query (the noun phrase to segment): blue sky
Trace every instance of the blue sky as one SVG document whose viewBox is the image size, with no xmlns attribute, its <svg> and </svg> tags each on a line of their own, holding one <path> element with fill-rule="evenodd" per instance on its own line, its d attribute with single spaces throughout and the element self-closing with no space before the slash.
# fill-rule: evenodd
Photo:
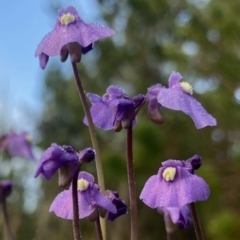
<svg viewBox="0 0 240 240">
<path fill-rule="evenodd" d="M 0 103 L 0 112 L 1 116 L 0 123 L 4 123 L 4 130 L 0 128 L 0 131 L 7 131 L 11 129 L 34 131 L 35 123 L 43 107 L 41 103 L 42 83 L 45 72 L 39 68 L 38 59 L 34 57 L 35 50 L 44 35 L 51 31 L 55 24 L 54 16 L 50 15 L 49 6 L 49 0 L 36 0 L 32 1 L 26 0 L 17 1 L 13 0 L 9 0 L 1 2 L 0 15 Z M 79 15 L 83 18 L 85 22 L 93 22 L 99 18 L 99 14 L 96 0 L 62 0 L 61 3 L 64 8 L 71 5 L 77 8 Z"/>
</svg>

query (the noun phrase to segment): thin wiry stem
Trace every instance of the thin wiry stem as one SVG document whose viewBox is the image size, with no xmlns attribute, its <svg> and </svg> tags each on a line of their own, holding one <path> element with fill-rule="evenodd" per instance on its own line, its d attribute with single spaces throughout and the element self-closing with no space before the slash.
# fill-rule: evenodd
<svg viewBox="0 0 240 240">
<path fill-rule="evenodd" d="M 77 189 L 78 175 L 78 171 L 77 171 L 74 176 L 72 182 L 72 191 L 73 209 L 73 226 L 74 240 L 81 240 L 81 235 L 79 221 L 79 213 L 78 196 Z"/>
<path fill-rule="evenodd" d="M 90 134 L 91 139 L 93 148 L 94 148 L 96 156 L 95 157 L 96 166 L 98 182 L 101 188 L 101 191 L 105 191 L 104 175 L 103 172 L 102 164 L 100 156 L 100 152 L 97 139 L 95 130 L 89 108 L 84 91 L 81 80 L 78 72 L 76 63 L 72 63 L 73 70 L 78 90 L 79 94 L 83 107 L 88 123 L 88 127 Z M 103 235 L 104 240 L 106 240 L 106 220 L 101 218 L 101 224 Z"/>
<path fill-rule="evenodd" d="M 127 130 L 127 162 L 128 180 L 129 192 L 130 204 L 130 208 L 131 226 L 131 240 L 137 240 L 137 205 L 136 190 L 134 173 L 133 158 L 132 138 L 132 123 L 131 125 Z"/>
<path fill-rule="evenodd" d="M 190 203 L 189 205 L 190 207 L 192 218 L 193 223 L 197 239 L 198 240 L 204 240 L 203 234 L 201 228 L 200 223 L 198 217 L 197 211 L 194 203 Z"/>
<path fill-rule="evenodd" d="M 98 216 L 95 222 L 96 233 L 97 235 L 97 240 L 103 240 L 102 232 L 100 222 L 99 216 Z"/>
</svg>

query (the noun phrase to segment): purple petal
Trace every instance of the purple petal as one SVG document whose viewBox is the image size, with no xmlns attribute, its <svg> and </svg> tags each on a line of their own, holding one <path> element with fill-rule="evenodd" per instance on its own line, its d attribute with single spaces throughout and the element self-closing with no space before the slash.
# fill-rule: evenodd
<svg viewBox="0 0 240 240">
<path fill-rule="evenodd" d="M 95 150 L 91 148 L 87 148 L 79 152 L 79 162 L 82 163 L 88 163 L 94 160 L 95 158 Z"/>
<path fill-rule="evenodd" d="M 85 218 L 86 217 L 90 215 L 94 211 L 96 207 L 95 202 L 95 196 L 92 198 L 86 197 L 86 194 L 83 192 L 82 194 L 79 190 L 78 192 L 78 196 L 79 208 L 79 219 Z M 86 190 L 87 192 L 89 191 L 87 190 Z"/>
<path fill-rule="evenodd" d="M 171 219 L 174 224 L 179 224 L 180 226 L 180 228 L 185 228 L 189 227 L 191 221 L 189 216 L 190 212 L 188 207 L 189 206 L 185 205 L 184 206 L 180 208 L 170 207 L 172 208 L 166 207 L 168 208 L 163 207 L 159 207 L 158 210 L 159 211 L 164 213 L 164 217 L 166 215 L 169 215 Z"/>
<path fill-rule="evenodd" d="M 184 92 L 179 88 L 171 88 L 167 89 L 165 88 L 161 88 L 160 90 L 159 88 L 159 93 L 157 98 L 159 103 L 163 106 L 170 109 L 174 110 L 178 110 L 183 112 L 191 117 L 194 122 L 197 129 L 199 129 L 208 126 L 215 126 L 216 124 L 216 119 L 206 112 L 206 110 L 202 107 L 200 103 L 195 100 L 192 96 Z"/>
<path fill-rule="evenodd" d="M 73 215 L 72 198 L 71 191 L 67 190 L 64 190 L 64 191 L 57 195 L 50 207 L 49 212 L 53 212 L 57 215 L 56 216 L 60 217 L 64 219 L 73 219 Z"/>
<path fill-rule="evenodd" d="M 157 196 L 159 193 L 159 191 L 161 191 L 158 184 L 159 180 L 157 179 L 159 178 L 158 175 L 154 175 L 150 177 L 145 184 L 143 189 L 141 193 L 139 198 L 148 206 L 151 208 L 155 208 L 159 206 L 157 200 Z"/>
<path fill-rule="evenodd" d="M 120 200 L 118 192 L 109 190 L 106 190 L 104 194 L 116 207 L 117 211 L 116 213 L 108 212 L 108 215 L 107 220 L 112 221 L 113 221 L 118 217 L 122 215 L 127 213 L 127 206 L 125 202 L 121 199 Z"/>
<path fill-rule="evenodd" d="M 59 55 L 61 50 L 63 46 L 67 45 L 68 43 L 75 42 L 79 43 L 83 47 L 87 47 L 96 41 L 101 38 L 109 37 L 115 33 L 112 29 L 93 23 L 94 24 L 88 24 L 84 23 L 77 13 L 76 9 L 72 7 L 68 7 L 70 8 L 60 10 L 58 15 L 58 19 L 56 24 L 54 30 L 46 35 L 41 42 L 38 47 L 36 51 L 35 56 L 39 56 L 42 52 L 49 56 L 54 56 Z M 62 25 L 59 20 L 62 15 L 67 13 L 71 13 L 75 17 L 75 21 L 67 25 Z"/>
<path fill-rule="evenodd" d="M 115 120 L 116 120 L 120 122 L 125 119 L 128 120 L 132 121 L 134 117 L 134 102 L 132 100 L 128 99 L 121 99 L 117 100 L 113 100 L 110 105 L 114 110 L 117 106 L 117 110 Z"/>
<path fill-rule="evenodd" d="M 180 81 L 182 77 L 180 73 L 174 72 L 172 72 L 169 78 L 169 88 L 173 87 L 175 85 Z"/>
<path fill-rule="evenodd" d="M 114 204 L 112 204 L 112 202 L 106 197 L 100 193 L 96 193 L 98 194 L 95 194 L 94 198 L 96 202 L 96 206 L 97 204 L 98 206 L 103 208 L 112 213 L 117 213 L 117 210 Z"/>
<path fill-rule="evenodd" d="M 110 106 L 106 103 L 102 101 L 100 101 L 95 104 L 93 104 L 90 110 L 93 122 L 96 126 L 105 130 L 108 130 L 113 129 L 113 124 L 115 119 L 116 111 L 113 111 L 113 109 L 109 107 Z M 83 121 L 84 123 L 84 124 L 88 125 L 88 122 L 86 116 Z"/>
<path fill-rule="evenodd" d="M 41 161 L 37 170 L 35 174 L 35 178 L 41 174 L 48 180 L 51 178 L 58 169 L 67 164 L 72 175 L 75 171 L 77 166 L 78 156 L 78 155 L 70 146 L 66 146 L 62 147 L 54 143 L 44 152 L 41 158 Z"/>
<path fill-rule="evenodd" d="M 181 207 L 189 203 L 198 201 L 202 201 L 207 200 L 210 194 L 210 189 L 206 182 L 201 178 L 195 175 L 190 173 L 184 169 L 178 168 L 177 175 L 173 182 L 167 182 L 162 178 L 158 185 L 160 188 L 162 194 L 157 193 L 157 206 L 170 207 Z"/>
<path fill-rule="evenodd" d="M 101 97 L 95 94 L 89 93 L 86 94 L 86 95 L 89 99 L 92 104 L 94 104 L 98 103 L 102 101 Z"/>
<path fill-rule="evenodd" d="M 57 216 L 66 219 L 72 220 L 73 219 L 73 215 L 72 196 L 72 191 L 71 189 L 69 190 L 65 190 L 59 194 L 57 196 L 52 203 L 49 210 L 50 212 L 54 212 Z M 79 220 L 88 216 L 93 212 L 95 208 L 83 194 L 82 195 L 80 191 L 78 191 L 78 195 L 79 215 Z"/>
<path fill-rule="evenodd" d="M 81 179 L 82 178 L 86 180 L 90 183 L 93 183 L 94 182 L 94 178 L 93 175 L 89 174 L 88 172 L 82 171 L 81 171 L 78 176 L 78 179 Z"/>
<path fill-rule="evenodd" d="M 122 88 L 115 86 L 110 86 L 106 89 L 106 93 L 111 94 L 109 95 L 114 95 L 120 97 L 124 95 L 124 90 Z"/>
</svg>

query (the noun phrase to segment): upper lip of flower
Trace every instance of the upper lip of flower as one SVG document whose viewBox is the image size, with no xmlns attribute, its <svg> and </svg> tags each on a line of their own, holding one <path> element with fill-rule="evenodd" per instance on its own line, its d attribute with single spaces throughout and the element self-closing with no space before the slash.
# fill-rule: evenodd
<svg viewBox="0 0 240 240">
<path fill-rule="evenodd" d="M 46 35 L 39 44 L 35 53 L 35 57 L 39 56 L 41 67 L 44 69 L 46 66 L 48 60 L 48 56 L 55 56 L 60 55 L 62 49 L 70 43 L 78 43 L 82 47 L 82 51 L 77 53 L 81 55 L 86 53 L 92 49 L 92 47 L 89 48 L 94 42 L 101 38 L 112 36 L 115 32 L 111 29 L 94 23 L 92 24 L 85 24 L 79 16 L 75 8 L 73 7 L 68 7 L 67 9 L 63 9 L 59 10 L 57 21 L 53 30 Z M 81 57 L 79 57 L 77 61 L 80 61 Z M 67 57 L 66 53 L 64 57 Z"/>
<path fill-rule="evenodd" d="M 192 90 L 190 85 L 186 84 L 183 86 L 179 82 L 182 77 L 179 73 L 173 72 L 169 78 L 169 86 L 170 87 L 166 88 L 158 84 L 158 85 L 153 86 L 148 89 L 147 97 L 149 104 L 148 110 L 150 113 L 150 118 L 152 115 L 154 119 L 156 114 L 155 112 L 159 106 L 162 106 L 170 109 L 175 110 L 181 111 L 190 116 L 194 122 L 197 129 L 199 129 L 208 126 L 216 126 L 216 119 L 211 116 L 191 94 Z M 158 103 L 156 103 L 156 98 Z"/>
</svg>

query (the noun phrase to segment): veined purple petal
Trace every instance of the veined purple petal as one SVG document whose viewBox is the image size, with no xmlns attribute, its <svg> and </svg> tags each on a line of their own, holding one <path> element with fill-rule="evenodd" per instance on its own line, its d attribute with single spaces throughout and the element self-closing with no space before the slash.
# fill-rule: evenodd
<svg viewBox="0 0 240 240">
<path fill-rule="evenodd" d="M 161 88 L 160 90 L 159 88 L 159 93 L 157 98 L 159 103 L 163 106 L 170 109 L 174 110 L 178 110 L 183 112 L 191 117 L 195 124 L 196 128 L 200 129 L 201 128 L 208 126 L 215 126 L 216 124 L 216 119 L 214 118 L 209 114 L 207 112 L 201 105 L 198 101 L 197 101 L 190 95 L 184 92 L 179 88 Z"/>
</svg>

